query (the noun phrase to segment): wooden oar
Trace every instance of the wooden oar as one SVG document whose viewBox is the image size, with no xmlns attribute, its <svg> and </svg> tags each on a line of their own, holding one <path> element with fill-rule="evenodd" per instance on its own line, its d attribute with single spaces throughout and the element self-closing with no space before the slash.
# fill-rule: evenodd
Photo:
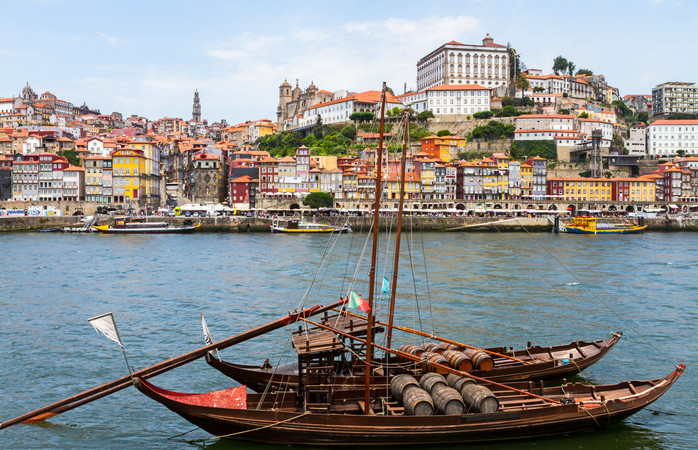
<svg viewBox="0 0 698 450">
<path fill-rule="evenodd" d="M 447 343 L 484 352 L 496 356 L 528 364 L 532 364 L 532 361 L 524 361 L 514 357 L 465 344 L 430 334 L 414 329 L 392 325 L 392 328 L 402 331 L 437 340 Z M 365 320 L 367 320 L 365 317 L 346 311 L 334 308 L 332 310 Z M 375 322 L 384 326 L 389 326 L 386 323 L 378 321 Z"/>
<path fill-rule="evenodd" d="M 344 304 L 347 300 L 343 299 L 338 302 L 325 306 L 317 305 L 299 312 L 288 313 L 289 315 L 247 331 L 179 356 L 169 359 L 115 380 L 87 390 L 75 395 L 4 422 L 0 423 L 0 429 L 23 422 L 28 422 L 46 419 L 89 402 L 118 391 L 131 385 L 133 377 L 149 378 L 193 361 L 203 356 L 210 350 L 220 350 L 288 325 L 300 319 L 324 312 Z"/>
<path fill-rule="evenodd" d="M 550 403 L 561 404 L 561 402 L 510 386 L 470 374 L 470 373 L 457 370 L 445 365 L 430 362 L 429 364 L 446 372 L 462 376 L 471 378 L 475 380 L 487 383 L 522 394 L 543 400 Z M 366 340 L 360 338 L 341 331 L 326 325 L 321 324 L 304 318 L 299 318 L 304 322 L 330 331 L 365 344 Z M 423 362 L 420 357 L 401 351 L 384 347 L 374 343 L 375 347 L 403 358 L 412 360 L 416 362 Z"/>
</svg>

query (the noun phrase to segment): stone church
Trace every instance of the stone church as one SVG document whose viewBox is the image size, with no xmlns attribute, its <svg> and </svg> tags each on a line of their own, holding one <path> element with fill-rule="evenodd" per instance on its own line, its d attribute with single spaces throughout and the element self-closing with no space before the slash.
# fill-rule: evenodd
<svg viewBox="0 0 698 450">
<path fill-rule="evenodd" d="M 277 121 L 279 131 L 286 129 L 283 125 L 285 121 L 293 120 L 297 114 L 301 114 L 308 108 L 332 100 L 335 95 L 331 92 L 318 89 L 312 81 L 308 88 L 304 91 L 299 87 L 297 79 L 295 88 L 292 88 L 290 84 L 285 80 L 279 87 L 279 105 L 277 111 Z"/>
</svg>

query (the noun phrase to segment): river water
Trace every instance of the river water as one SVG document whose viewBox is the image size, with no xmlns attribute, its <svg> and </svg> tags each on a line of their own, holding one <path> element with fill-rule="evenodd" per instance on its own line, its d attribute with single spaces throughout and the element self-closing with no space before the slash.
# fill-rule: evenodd
<svg viewBox="0 0 698 450">
<path fill-rule="evenodd" d="M 355 291 L 367 295 L 368 252 L 361 256 L 368 234 L 355 233 L 338 237 L 255 234 L 206 234 L 159 236 L 68 235 L 47 233 L 9 233 L 0 235 L 3 262 L 0 274 L 0 422 L 124 375 L 127 368 L 118 345 L 95 332 L 86 319 L 109 311 L 114 313 L 131 366 L 138 369 L 203 346 L 199 314 L 204 314 L 215 339 L 221 339 L 278 318 L 297 306 L 332 302 L 348 289 L 356 271 Z M 584 372 L 581 381 L 605 383 L 665 376 L 681 361 L 689 366 L 683 376 L 659 401 L 619 424 L 603 431 L 477 447 L 490 449 L 537 448 L 698 448 L 696 359 L 698 327 L 698 233 L 649 233 L 633 236 L 590 236 L 513 233 L 415 233 L 402 243 L 397 322 L 477 345 L 558 344 L 609 337 L 612 331 L 623 330 L 624 338 L 604 359 Z M 208 435 L 133 389 L 129 388 L 41 423 L 16 426 L 0 431 L 0 448 L 237 448 L 261 448 L 266 446 L 208 439 Z M 199 360 L 152 379 L 156 385 L 181 392 L 200 392 L 229 387 L 234 383 Z M 224 359 L 245 363 L 283 360 L 289 330 L 281 330 L 222 351 Z M 391 271 L 390 252 L 381 244 L 378 266 L 379 278 Z M 397 334 L 397 343 L 419 343 L 413 336 Z M 377 305 L 384 319 L 385 304 Z"/>
</svg>

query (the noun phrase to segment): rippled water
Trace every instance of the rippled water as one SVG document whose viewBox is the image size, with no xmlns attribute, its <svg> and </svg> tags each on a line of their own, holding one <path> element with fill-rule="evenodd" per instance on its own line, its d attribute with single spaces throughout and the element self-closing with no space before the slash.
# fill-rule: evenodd
<svg viewBox="0 0 698 450">
<path fill-rule="evenodd" d="M 138 369 L 202 346 L 199 314 L 204 313 L 215 338 L 221 339 L 274 319 L 301 304 L 330 303 L 349 288 L 357 262 L 359 266 L 355 291 L 367 294 L 368 257 L 360 258 L 367 234 L 355 233 L 331 242 L 327 236 L 295 236 L 256 234 L 202 234 L 175 236 L 124 236 L 18 233 L 0 235 L 2 256 L 0 314 L 0 420 L 5 420 L 126 374 L 125 362 L 118 345 L 95 333 L 86 319 L 113 310 L 131 365 Z M 416 234 L 403 247 L 397 321 L 477 345 L 562 344 L 578 339 L 607 338 L 613 330 L 623 330 L 624 338 L 608 356 L 584 372 L 586 380 L 601 383 L 664 376 L 680 361 L 689 365 L 685 375 L 657 403 L 620 424 L 600 432 L 489 446 L 485 448 L 696 448 L 697 379 L 694 373 L 697 353 L 698 234 L 646 234 L 635 236 L 586 236 L 539 234 L 444 234 Z M 0 431 L 0 448 L 195 448 L 210 436 L 131 388 L 40 423 L 16 426 Z M 153 379 L 160 386 L 190 393 L 229 387 L 233 382 L 199 360 Z M 256 364 L 267 357 L 278 361 L 289 335 L 285 329 L 222 351 L 224 359 Z M 264 447 L 259 445 L 210 440 L 205 445 L 220 448 Z M 384 247 L 377 267 L 380 276 L 391 271 Z M 415 342 L 412 336 L 397 335 L 398 343 Z"/>
</svg>

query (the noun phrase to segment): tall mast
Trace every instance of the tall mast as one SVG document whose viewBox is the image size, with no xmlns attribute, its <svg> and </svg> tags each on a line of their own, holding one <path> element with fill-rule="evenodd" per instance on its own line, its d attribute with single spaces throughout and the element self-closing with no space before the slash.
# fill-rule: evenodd
<svg viewBox="0 0 698 450">
<path fill-rule="evenodd" d="M 371 363 L 372 363 L 372 345 L 373 302 L 374 296 L 376 268 L 380 202 L 380 198 L 382 195 L 382 161 L 384 130 L 384 118 L 386 98 L 386 82 L 383 82 L 381 98 L 380 126 L 379 141 L 376 164 L 376 182 L 374 212 L 373 231 L 373 241 L 372 254 L 369 278 L 370 279 L 368 304 L 369 308 L 367 316 L 366 354 L 365 377 L 364 410 L 365 414 L 369 414 L 370 408 Z"/>
<path fill-rule="evenodd" d="M 407 111 L 405 107 L 404 122 L 405 120 L 404 139 L 401 158 L 400 173 L 400 187 L 398 217 L 397 230 L 395 248 L 394 263 L 392 279 L 390 303 L 387 337 L 387 348 L 391 348 L 392 333 L 397 281 L 401 238 L 402 225 L 404 202 L 405 174 L 406 170 L 406 155 L 409 132 L 409 123 Z"/>
</svg>

